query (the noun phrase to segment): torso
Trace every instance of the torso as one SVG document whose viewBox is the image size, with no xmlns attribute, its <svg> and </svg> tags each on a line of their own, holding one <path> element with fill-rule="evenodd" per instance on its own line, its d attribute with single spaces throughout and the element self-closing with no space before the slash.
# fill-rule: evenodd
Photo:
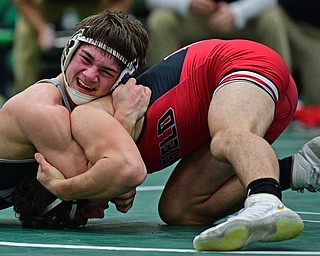
<svg viewBox="0 0 320 256">
<path fill-rule="evenodd" d="M 149 172 L 160 170 L 187 156 L 210 139 L 210 135 L 208 127 L 208 111 L 212 96 L 217 87 L 222 84 L 222 80 L 229 74 L 236 71 L 252 71 L 256 74 L 264 76 L 272 82 L 271 88 L 267 84 L 265 89 L 276 102 L 276 111 L 274 120 L 265 137 L 271 143 L 281 134 L 292 118 L 297 102 L 297 94 L 295 85 L 282 59 L 273 51 L 259 44 L 243 40 L 209 40 L 194 44 L 171 55 L 166 59 L 150 69 L 137 78 L 138 83 L 149 86 L 152 91 L 151 104 L 146 114 L 144 126 L 137 144 Z M 258 78 L 236 73 L 235 77 L 229 79 L 252 79 L 255 83 Z"/>
<path fill-rule="evenodd" d="M 0 111 L 0 142 L 0 172 L 1 176 L 0 183 L 0 209 L 6 208 L 11 206 L 10 196 L 18 180 L 27 172 L 37 170 L 38 165 L 33 156 L 37 150 L 31 142 L 28 133 L 26 130 L 27 123 L 30 122 L 42 120 L 44 122 L 50 117 L 49 113 L 43 116 L 33 116 L 38 114 L 42 111 L 36 112 L 37 106 L 41 108 L 42 104 L 49 105 L 58 105 L 63 106 L 59 89 L 56 88 L 51 81 L 45 81 L 46 84 L 42 83 L 35 84 L 24 91 L 8 100 L 7 102 Z M 69 116 L 69 110 L 65 108 L 65 114 Z M 32 125 L 42 125 L 36 123 Z"/>
</svg>

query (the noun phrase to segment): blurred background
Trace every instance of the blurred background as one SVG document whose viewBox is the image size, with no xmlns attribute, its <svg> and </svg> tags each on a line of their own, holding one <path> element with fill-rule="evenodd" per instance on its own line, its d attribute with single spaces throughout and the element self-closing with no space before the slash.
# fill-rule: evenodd
<svg viewBox="0 0 320 256">
<path fill-rule="evenodd" d="M 320 1 L 316 0 L 175 0 L 92 0 L 88 1 L 80 0 L 0 0 L 0 106 L 11 96 L 23 90 L 40 79 L 55 77 L 60 73 L 60 56 L 67 39 L 73 32 L 74 25 L 86 16 L 99 12 L 105 9 L 124 12 L 141 21 L 149 33 L 150 41 L 147 66 L 140 70 L 139 73 L 160 61 L 166 56 L 183 46 L 203 39 L 218 38 L 224 39 L 241 38 L 257 41 L 271 47 L 281 55 L 287 64 L 298 86 L 300 102 L 295 117 L 295 123 L 307 128 L 320 127 L 320 18 L 318 14 L 320 9 Z"/>
</svg>

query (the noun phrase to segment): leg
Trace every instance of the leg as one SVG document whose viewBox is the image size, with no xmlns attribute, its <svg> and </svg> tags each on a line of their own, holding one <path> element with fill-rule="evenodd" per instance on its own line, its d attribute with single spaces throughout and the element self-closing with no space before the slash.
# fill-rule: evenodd
<svg viewBox="0 0 320 256">
<path fill-rule="evenodd" d="M 213 97 L 209 112 L 209 128 L 212 136 L 211 151 L 214 158 L 222 162 L 231 164 L 242 183 L 245 188 L 254 180 L 262 178 L 268 178 L 279 179 L 279 170 L 277 158 L 275 153 L 269 144 L 263 137 L 273 120 L 275 105 L 272 99 L 266 92 L 255 85 L 247 82 L 230 84 L 220 89 Z M 256 170 L 259 166 L 259 171 Z"/>
<path fill-rule="evenodd" d="M 216 37 L 208 26 L 208 20 L 206 16 L 189 15 L 185 17 L 179 15 L 174 11 L 164 8 L 155 8 L 150 14 L 148 18 L 148 28 L 150 37 L 149 50 L 149 65 L 151 66 L 156 64 L 165 57 L 173 52 L 186 45 L 194 42 L 200 40 Z"/>
<path fill-rule="evenodd" d="M 174 170 L 166 185 L 161 197 L 159 204 L 159 213 L 163 221 L 171 225 L 206 225 L 211 224 L 217 220 L 240 209 L 243 204 L 245 196 L 245 190 L 235 175 L 230 165 L 215 161 L 210 152 L 209 144 L 202 147 L 188 157 L 180 161 Z"/>
<path fill-rule="evenodd" d="M 213 97 L 209 112 L 209 127 L 212 135 L 211 150 L 213 157 L 218 161 L 231 165 L 245 188 L 251 185 L 252 191 L 248 190 L 249 197 L 245 200 L 245 207 L 238 215 L 219 225 L 203 232 L 194 239 L 194 247 L 199 250 L 233 250 L 241 248 L 246 245 L 258 241 L 279 241 L 293 238 L 300 234 L 303 228 L 303 222 L 297 214 L 284 206 L 280 200 L 281 194 L 280 188 L 277 184 L 279 173 L 278 161 L 272 147 L 262 138 L 272 123 L 275 108 L 273 100 L 266 92 L 253 84 L 246 82 L 236 82 L 221 88 Z"/>
<path fill-rule="evenodd" d="M 148 27 L 150 36 L 149 51 L 149 58 L 150 66 L 154 65 L 160 61 L 166 56 L 171 53 L 175 51 L 181 47 L 180 35 L 179 30 L 175 29 L 180 25 L 181 21 L 176 13 L 172 11 L 165 9 L 160 8 L 158 9 L 154 9 L 150 14 L 148 18 Z"/>
<path fill-rule="evenodd" d="M 292 60 L 289 39 L 287 31 L 283 21 L 283 14 L 280 8 L 278 6 L 266 11 L 250 21 L 246 30 L 247 36 L 250 40 L 252 37 L 252 33 L 254 36 L 254 40 L 264 44 L 275 50 L 275 51 L 279 53 L 286 63 L 290 71 L 292 71 Z"/>
<path fill-rule="evenodd" d="M 39 67 L 40 51 L 37 40 L 37 36 L 35 32 L 28 24 L 26 20 L 22 17 L 18 18 L 16 25 L 15 38 L 13 48 L 13 52 L 14 60 L 13 71 L 15 79 L 12 92 L 14 94 L 18 93 L 25 89 L 29 86 L 36 82 L 39 78 Z"/>
<path fill-rule="evenodd" d="M 319 28 L 305 23 L 301 23 L 293 20 L 287 15 L 284 16 L 288 28 L 290 39 L 293 55 L 294 66 L 297 70 L 302 91 L 303 100 L 306 105 L 320 105 L 320 94 L 319 85 L 320 75 L 319 71 L 320 57 L 320 30 Z"/>
</svg>

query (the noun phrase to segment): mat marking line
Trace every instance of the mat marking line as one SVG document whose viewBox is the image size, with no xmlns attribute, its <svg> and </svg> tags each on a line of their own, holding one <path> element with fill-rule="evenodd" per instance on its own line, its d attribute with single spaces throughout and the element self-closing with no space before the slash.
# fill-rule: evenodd
<svg viewBox="0 0 320 256">
<path fill-rule="evenodd" d="M 162 191 L 164 188 L 164 186 L 140 186 L 142 187 L 137 187 L 137 189 L 135 190 L 140 191 Z"/>
<path fill-rule="evenodd" d="M 152 252 L 164 252 L 187 253 L 200 253 L 199 251 L 190 249 L 181 249 L 149 248 L 145 248 L 123 247 L 96 246 L 71 245 L 53 244 L 40 244 L 26 243 L 8 242 L 0 241 L 0 246 L 24 247 L 41 248 L 45 248 L 68 249 L 96 250 L 115 251 L 129 251 Z M 216 252 L 214 253 L 228 254 L 233 254 L 256 255 L 262 255 L 260 254 L 269 255 L 320 255 L 320 252 L 313 251 L 309 251 L 303 252 L 299 251 L 229 251 L 227 252 Z M 212 253 L 214 252 L 200 252 L 203 253 Z"/>
</svg>

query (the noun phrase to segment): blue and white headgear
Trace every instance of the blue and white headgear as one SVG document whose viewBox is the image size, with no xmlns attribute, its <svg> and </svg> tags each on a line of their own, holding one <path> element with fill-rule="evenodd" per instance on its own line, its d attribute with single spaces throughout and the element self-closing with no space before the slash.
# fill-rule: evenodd
<svg viewBox="0 0 320 256">
<path fill-rule="evenodd" d="M 70 87 L 69 87 L 68 83 L 66 79 L 66 69 L 70 62 L 73 55 L 82 42 L 90 44 L 100 48 L 115 57 L 122 62 L 125 66 L 124 70 L 122 71 L 117 80 L 111 88 L 110 91 L 111 92 L 119 85 L 126 82 L 138 69 L 138 60 L 136 59 L 130 62 L 122 55 L 118 52 L 105 44 L 97 40 L 87 37 L 83 35 L 86 29 L 80 29 L 73 34 L 66 45 L 61 59 L 61 68 L 63 77 L 66 85 L 66 89 L 70 97 L 75 104 L 80 105 L 91 101 L 97 98 L 96 96 L 93 96 L 82 93 Z"/>
</svg>

